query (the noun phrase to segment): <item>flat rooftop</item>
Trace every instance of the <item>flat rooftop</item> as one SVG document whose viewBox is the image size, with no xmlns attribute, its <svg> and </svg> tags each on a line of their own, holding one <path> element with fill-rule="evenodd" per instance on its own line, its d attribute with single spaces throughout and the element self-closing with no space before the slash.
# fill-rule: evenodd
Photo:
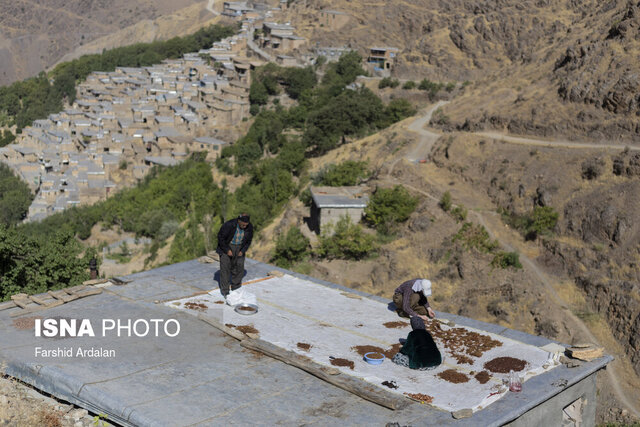
<svg viewBox="0 0 640 427">
<path fill-rule="evenodd" d="M 312 186 L 310 190 L 312 198 L 318 208 L 366 208 L 369 198 L 365 191 L 365 187 L 351 186 L 336 187 L 322 186 Z"/>
<path fill-rule="evenodd" d="M 205 263 L 196 260 L 163 267 L 121 278 L 120 285 L 108 283 L 101 287 L 102 293 L 71 301 L 59 306 L 24 315 L 18 307 L 0 310 L 0 363 L 4 364 L 6 373 L 51 394 L 97 413 L 106 413 L 109 420 L 125 425 L 186 425 L 257 424 L 382 425 L 388 422 L 417 425 L 503 425 L 603 368 L 612 358 L 606 356 L 570 369 L 563 364 L 544 369 L 526 380 L 520 393 L 505 392 L 481 404 L 471 418 L 456 420 L 441 406 L 448 401 L 458 401 L 468 392 L 471 384 L 442 384 L 442 390 L 433 387 L 434 405 L 425 405 L 408 399 L 405 407 L 395 411 L 363 399 L 294 367 L 243 347 L 240 342 L 202 320 L 208 318 L 236 326 L 254 324 L 262 339 L 282 348 L 290 348 L 298 340 L 317 340 L 308 354 L 315 362 L 329 364 L 328 355 L 351 358 L 356 369 L 340 368 L 339 376 L 349 376 L 372 384 L 399 368 L 388 361 L 377 367 L 368 366 L 354 353 L 346 353 L 344 337 L 356 345 L 368 343 L 384 346 L 405 337 L 411 328 L 392 329 L 382 326 L 383 322 L 400 320 L 388 306 L 389 300 L 247 259 L 245 265 L 244 288 L 258 296 L 259 313 L 253 316 L 241 316 L 221 302 L 217 289 L 218 263 L 207 258 Z M 538 369 L 542 354 L 540 348 L 553 342 L 548 339 L 450 314 L 437 312 L 438 318 L 454 322 L 456 327 L 476 331 L 504 343 L 491 351 L 496 355 L 508 348 L 527 358 L 533 370 Z M 102 337 L 102 322 L 110 318 L 125 325 L 138 319 L 176 319 L 180 325 L 180 333 L 172 338 L 164 334 L 153 338 L 153 328 L 147 336 L 117 336 L 113 331 Z M 37 319 L 89 319 L 95 331 L 95 336 L 36 338 L 33 325 Z M 42 350 L 69 349 L 113 350 L 113 356 L 97 357 L 42 357 Z M 446 365 L 431 371 L 406 371 L 419 378 L 418 384 L 433 382 L 436 374 L 457 364 L 442 347 Z M 281 278 L 271 273 L 275 270 L 285 273 Z M 193 301 L 206 307 L 190 306 L 186 304 Z M 291 325 L 291 331 L 283 331 L 282 326 Z M 398 379 L 400 387 L 411 387 Z"/>
</svg>

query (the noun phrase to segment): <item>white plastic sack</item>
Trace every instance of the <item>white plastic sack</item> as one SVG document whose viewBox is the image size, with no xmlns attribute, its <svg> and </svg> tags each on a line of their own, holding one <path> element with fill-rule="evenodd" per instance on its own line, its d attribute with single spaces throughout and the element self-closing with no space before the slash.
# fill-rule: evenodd
<svg viewBox="0 0 640 427">
<path fill-rule="evenodd" d="M 230 306 L 235 306 L 241 304 L 250 304 L 257 305 L 257 299 L 255 295 L 241 288 L 237 290 L 231 290 L 227 296 L 226 301 Z"/>
</svg>

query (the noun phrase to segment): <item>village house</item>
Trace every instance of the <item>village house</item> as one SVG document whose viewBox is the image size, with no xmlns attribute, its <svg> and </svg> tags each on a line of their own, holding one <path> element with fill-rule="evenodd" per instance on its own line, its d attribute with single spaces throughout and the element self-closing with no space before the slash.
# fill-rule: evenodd
<svg viewBox="0 0 640 427">
<path fill-rule="evenodd" d="M 380 75 L 388 76 L 395 65 L 399 49 L 392 47 L 371 47 L 369 50 L 369 54 L 367 59 L 367 63 L 374 72 Z"/>
<path fill-rule="evenodd" d="M 259 38 L 261 47 L 276 50 L 283 52 L 288 52 L 299 48 L 305 44 L 306 40 L 305 38 L 295 35 L 295 28 L 287 23 L 283 24 L 272 22 L 264 22 L 262 29 L 263 34 Z"/>
<path fill-rule="evenodd" d="M 248 12 L 252 12 L 254 8 L 250 6 L 245 2 L 223 2 L 223 10 L 222 14 L 233 17 L 240 17 L 244 14 Z"/>
<path fill-rule="evenodd" d="M 194 139 L 190 146 L 191 151 L 207 151 L 206 161 L 211 161 L 215 160 L 220 154 L 223 148 L 229 144 L 226 142 L 216 138 L 208 136 L 203 136 Z"/>
<path fill-rule="evenodd" d="M 353 223 L 357 223 L 361 220 L 369 199 L 363 187 L 354 186 L 352 187 L 330 187 L 324 186 L 320 187 L 312 186 L 310 190 L 312 198 L 312 204 L 310 210 L 309 228 L 319 234 L 327 229 L 330 224 L 334 224 L 344 216 L 349 217 Z"/>
<path fill-rule="evenodd" d="M 291 67 L 300 66 L 296 58 L 292 56 L 284 55 L 278 55 L 276 58 L 276 63 L 284 67 Z"/>
</svg>

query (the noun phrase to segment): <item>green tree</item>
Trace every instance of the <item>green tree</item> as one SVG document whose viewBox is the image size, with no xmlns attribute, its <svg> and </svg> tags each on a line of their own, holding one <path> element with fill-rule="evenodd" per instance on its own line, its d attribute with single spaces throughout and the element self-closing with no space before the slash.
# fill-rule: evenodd
<svg viewBox="0 0 640 427">
<path fill-rule="evenodd" d="M 70 232 L 57 232 L 46 238 L 25 237 L 15 229 L 10 229 L 0 226 L 0 290 L 0 299 L 6 299 L 11 295 L 21 292 L 33 294 L 80 284 L 89 278 L 88 266 L 89 258 L 94 254 L 87 251 L 82 257 L 83 248 Z"/>
<path fill-rule="evenodd" d="M 346 91 L 332 98 L 325 105 L 309 115 L 306 132 L 303 136 L 303 142 L 317 154 L 322 154 L 337 146 L 341 138 L 348 136 L 363 136 L 369 130 L 375 130 L 383 122 L 384 114 L 384 106 L 381 100 L 367 88 L 362 88 L 356 91 Z"/>
<path fill-rule="evenodd" d="M 416 109 L 412 106 L 410 102 L 403 98 L 394 98 L 388 105 L 385 109 L 385 123 L 380 127 L 385 127 L 399 121 L 412 116 L 416 114 Z"/>
<path fill-rule="evenodd" d="M 289 268 L 294 264 L 298 262 L 303 261 L 310 255 L 310 242 L 308 238 L 304 236 L 298 227 L 293 226 L 284 234 L 280 234 L 277 239 L 276 244 L 275 251 L 271 261 L 277 265 L 284 268 Z"/>
<path fill-rule="evenodd" d="M 291 171 L 295 176 L 300 176 L 308 162 L 305 157 L 306 148 L 300 140 L 295 140 L 289 142 L 285 145 L 281 149 L 277 159 L 279 169 Z"/>
<path fill-rule="evenodd" d="M 362 67 L 362 58 L 360 54 L 355 51 L 350 51 L 341 55 L 338 61 L 337 61 L 335 70 L 337 74 L 343 77 L 345 85 L 355 81 L 356 77 L 359 75 L 366 75 L 366 73 Z"/>
<path fill-rule="evenodd" d="M 338 61 L 327 65 L 325 74 L 323 78 L 322 83 L 327 91 L 327 95 L 334 96 L 338 95 L 346 86 L 354 82 L 358 75 L 366 75 L 366 71 L 362 67 L 362 58 L 356 51 L 349 51 L 341 55 Z"/>
<path fill-rule="evenodd" d="M 285 90 L 290 97 L 297 100 L 303 92 L 313 89 L 315 86 L 317 81 L 315 72 L 312 67 L 300 68 L 291 67 L 293 68 L 288 68 L 283 71 L 282 75 L 285 85 Z"/>
<path fill-rule="evenodd" d="M 268 100 L 268 93 L 266 88 L 262 82 L 258 81 L 253 81 L 250 87 L 249 99 L 251 104 L 262 105 L 267 104 Z"/>
<path fill-rule="evenodd" d="M 29 207 L 34 197 L 31 192 L 27 184 L 13 174 L 10 168 L 0 162 L 0 225 L 14 225 L 23 220 L 26 216 Z"/>
<path fill-rule="evenodd" d="M 14 142 L 16 138 L 16 137 L 11 131 L 7 130 L 3 130 L 0 134 L 0 147 L 2 147 L 10 144 Z"/>
<path fill-rule="evenodd" d="M 406 221 L 415 209 L 419 199 L 410 195 L 408 191 L 401 184 L 391 188 L 377 188 L 365 209 L 365 220 L 381 232 L 387 232 L 397 224 Z"/>
</svg>

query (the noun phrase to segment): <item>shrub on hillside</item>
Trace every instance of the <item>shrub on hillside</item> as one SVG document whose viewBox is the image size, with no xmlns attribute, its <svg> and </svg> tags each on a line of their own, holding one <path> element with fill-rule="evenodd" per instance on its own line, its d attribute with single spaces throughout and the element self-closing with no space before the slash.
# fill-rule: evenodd
<svg viewBox="0 0 640 427">
<path fill-rule="evenodd" d="M 435 95 L 443 88 L 443 84 L 441 83 L 436 83 L 429 80 L 425 78 L 419 83 L 418 88 L 419 89 L 425 91 L 429 92 L 428 93 L 429 98 L 431 99 L 435 98 Z"/>
<path fill-rule="evenodd" d="M 301 192 L 300 191 L 299 199 L 303 204 L 306 207 L 311 207 L 312 203 L 312 197 L 311 193 L 310 188 L 306 188 L 306 189 Z"/>
<path fill-rule="evenodd" d="M 442 196 L 440 200 L 439 205 L 445 212 L 448 212 L 451 208 L 452 204 L 451 195 L 449 191 L 446 191 Z"/>
<path fill-rule="evenodd" d="M 308 238 L 304 236 L 298 227 L 293 226 L 288 229 L 287 234 L 283 233 L 278 236 L 276 243 L 275 251 L 271 261 L 280 267 L 289 268 L 294 264 L 305 260 L 310 255 L 310 242 Z"/>
<path fill-rule="evenodd" d="M 559 215 L 552 207 L 547 206 L 545 207 L 536 207 L 531 211 L 525 214 L 520 215 L 503 210 L 501 212 L 503 221 L 521 232 L 527 240 L 535 240 L 540 235 L 549 234 L 555 227 L 557 223 Z"/>
<path fill-rule="evenodd" d="M 457 222 L 461 222 L 466 220 L 468 212 L 466 208 L 463 206 L 456 206 L 451 210 L 451 214 L 456 221 Z"/>
<path fill-rule="evenodd" d="M 482 253 L 491 253 L 499 247 L 497 240 L 492 240 L 485 228 L 481 225 L 477 225 L 470 222 L 465 222 L 460 229 L 454 236 L 452 240 L 454 243 L 458 242 L 465 248 L 469 250 L 474 249 Z"/>
<path fill-rule="evenodd" d="M 413 81 L 410 80 L 410 81 L 405 82 L 402 87 L 403 89 L 407 90 L 411 90 L 416 88 L 417 84 Z"/>
<path fill-rule="evenodd" d="M 526 232 L 527 238 L 534 239 L 539 235 L 549 234 L 556 226 L 559 215 L 552 207 L 546 206 L 544 207 L 535 207 L 533 211 L 528 218 Z"/>
<path fill-rule="evenodd" d="M 397 79 L 393 79 L 389 77 L 385 77 L 379 81 L 378 87 L 379 89 L 388 88 L 386 87 L 396 88 L 400 83 Z"/>
<path fill-rule="evenodd" d="M 333 228 L 334 233 L 332 234 L 328 231 L 323 231 L 320 240 L 320 246 L 315 252 L 320 258 L 333 259 L 357 260 L 376 255 L 377 247 L 374 236 L 366 234 L 361 226 L 352 223 L 348 216 L 343 216 Z"/>
<path fill-rule="evenodd" d="M 604 166 L 604 161 L 600 158 L 592 158 L 584 161 L 581 166 L 582 177 L 583 179 L 592 180 L 598 178 L 602 174 Z"/>
<path fill-rule="evenodd" d="M 500 268 L 505 269 L 511 267 L 518 269 L 522 269 L 522 265 L 519 260 L 519 254 L 516 252 L 510 252 L 500 251 L 496 254 L 491 262 L 491 266 L 495 268 Z"/>
<path fill-rule="evenodd" d="M 324 169 L 314 178 L 314 183 L 317 185 L 332 186 L 353 186 L 359 184 L 364 179 L 370 176 L 370 172 L 366 161 L 345 161 L 338 164 L 332 164 Z"/>
</svg>

